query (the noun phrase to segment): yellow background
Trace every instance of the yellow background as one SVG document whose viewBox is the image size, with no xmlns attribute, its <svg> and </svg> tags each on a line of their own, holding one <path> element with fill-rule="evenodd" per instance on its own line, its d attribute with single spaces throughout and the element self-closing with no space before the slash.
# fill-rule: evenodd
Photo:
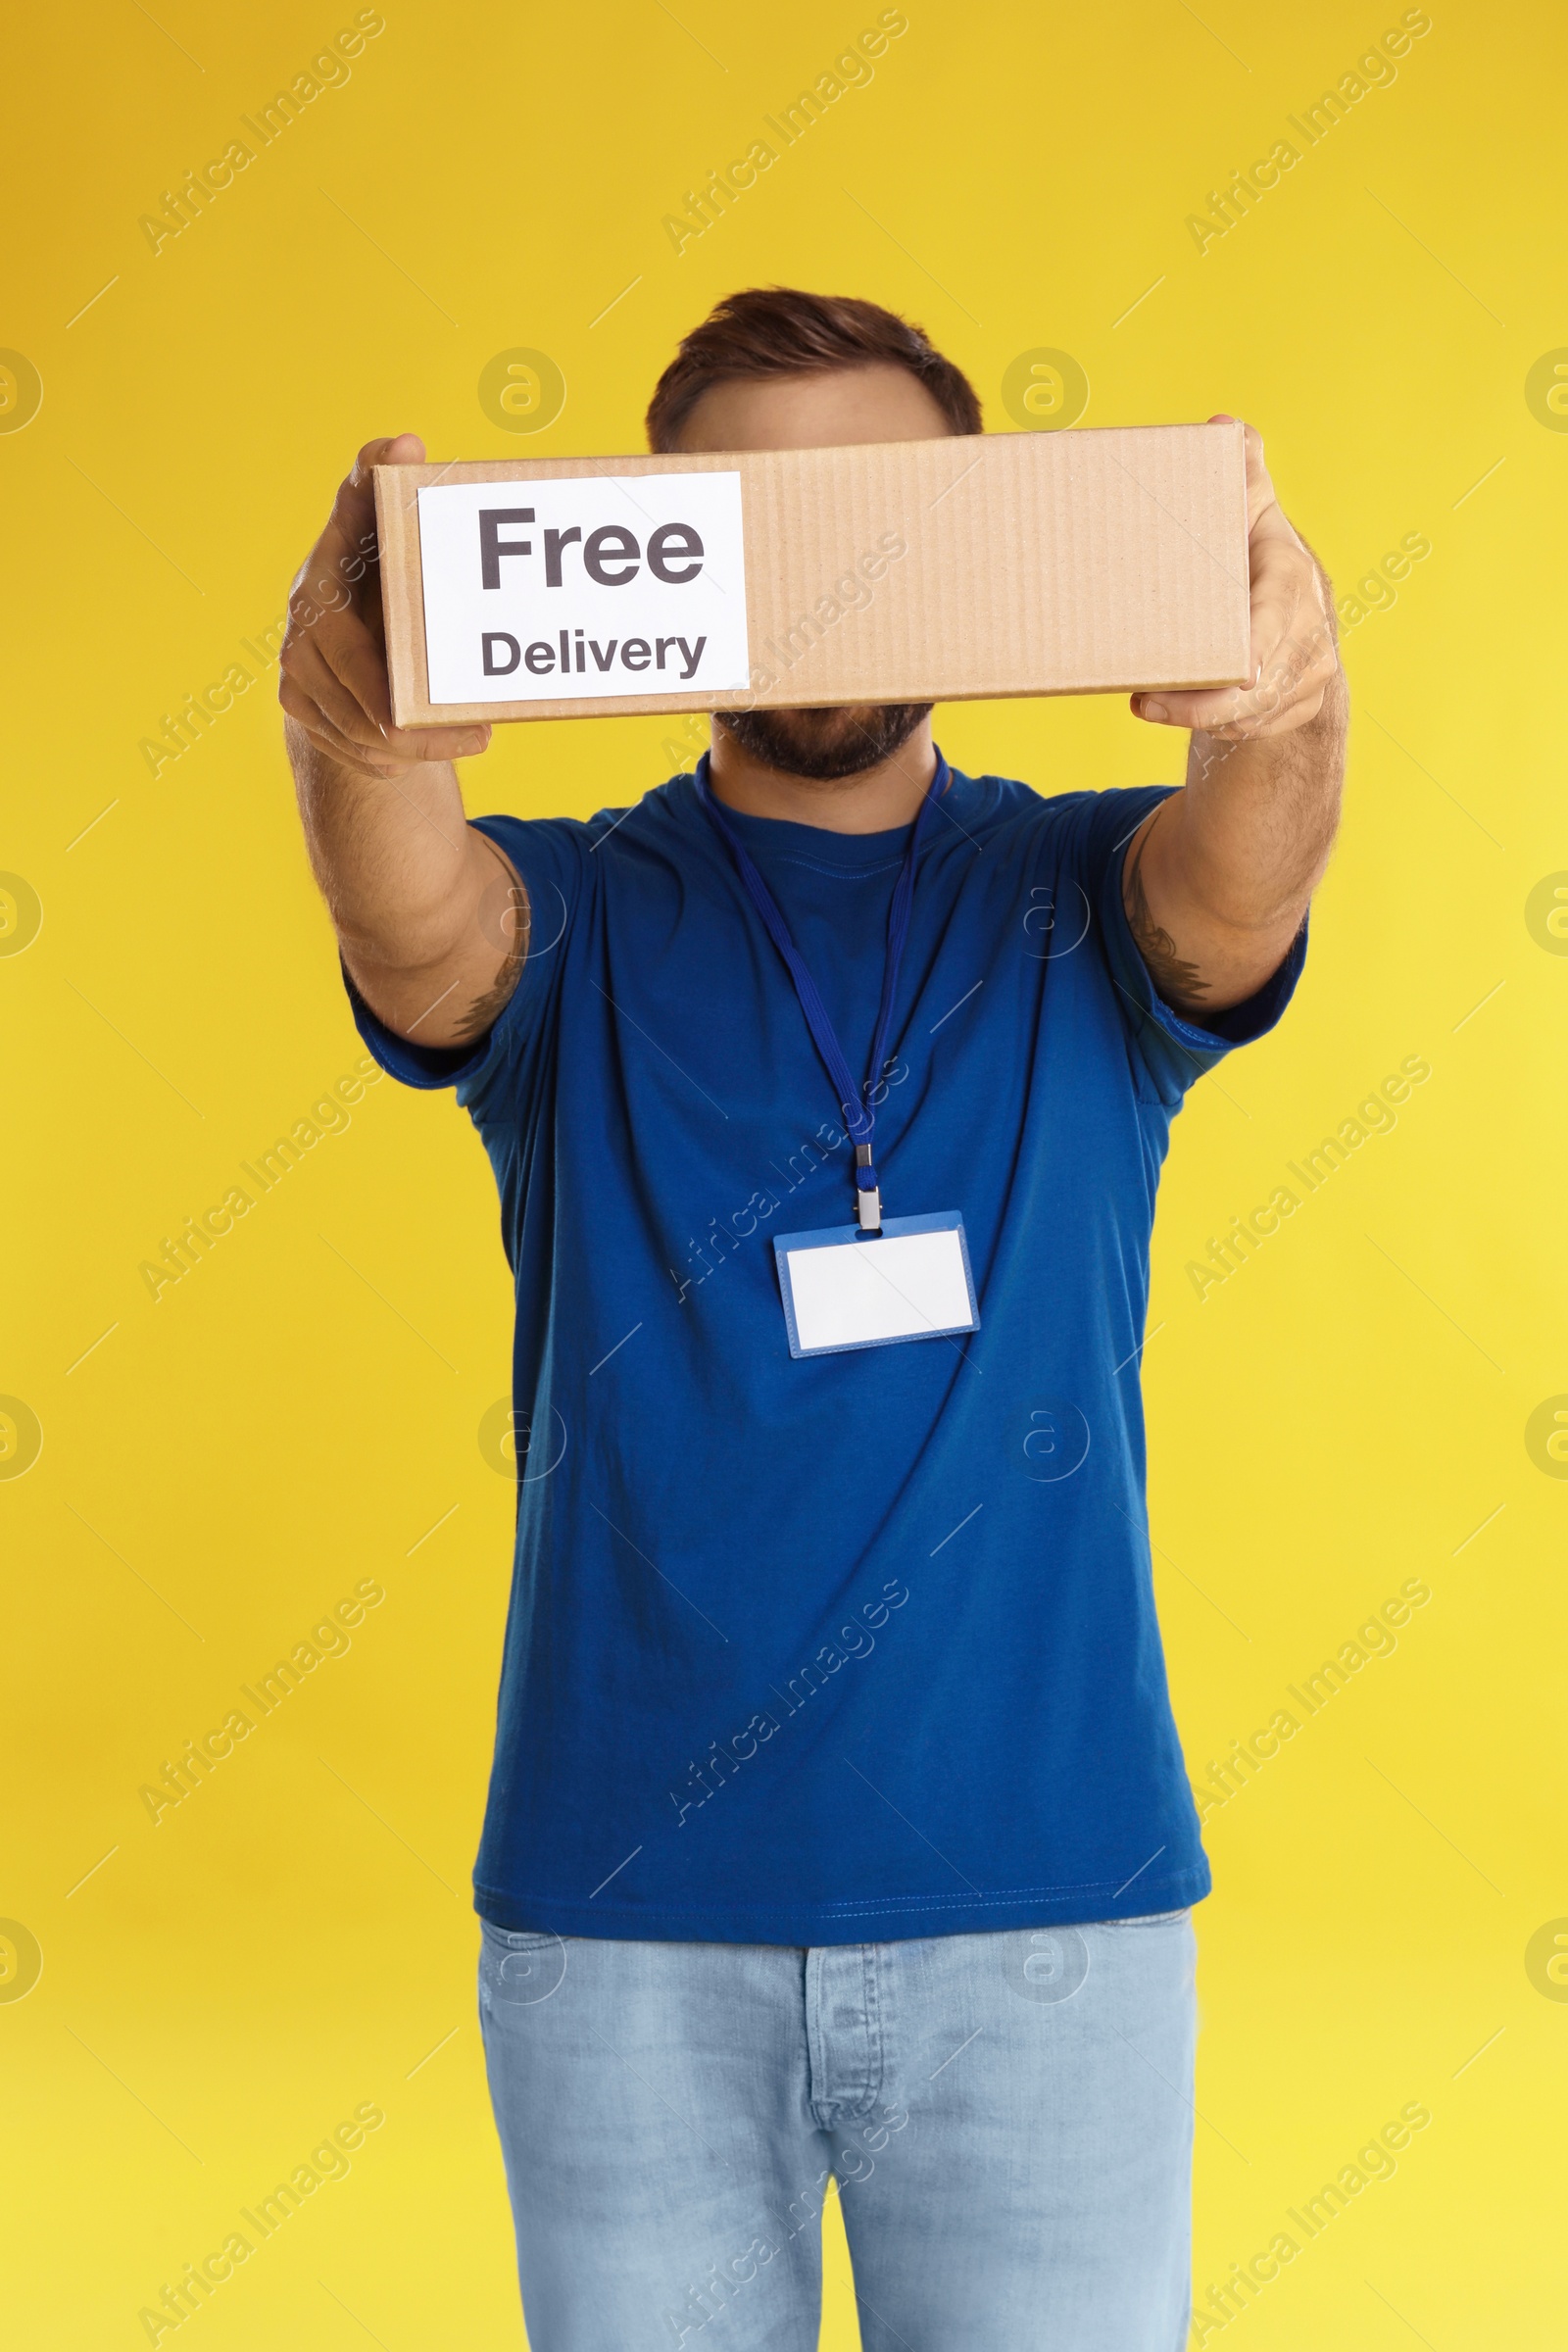
<svg viewBox="0 0 1568 2352">
<path fill-rule="evenodd" d="M 1064 12 L 910 0 L 908 30 L 721 221 L 676 256 L 660 222 L 877 16 L 845 0 L 769 11 L 636 0 L 566 12 L 396 0 L 352 71 L 156 258 L 136 225 L 354 15 L 318 0 L 233 16 L 204 0 L 161 0 L 13 28 L 5 343 L 41 371 L 42 411 L 0 445 L 8 515 L 5 867 L 38 892 L 43 929 L 0 966 L 7 1049 L 7 1288 L 0 1382 L 42 1421 L 41 1457 L 0 1492 L 8 1566 L 5 1914 L 38 1937 L 42 1979 L 1 2012 L 9 2339 L 29 2352 L 141 2343 L 136 2312 L 366 2099 L 387 2123 L 178 2337 L 220 2347 L 520 2344 L 507 2210 L 480 2070 L 467 1885 L 488 1763 L 513 1498 L 476 1441 L 509 1377 L 509 1297 L 488 1167 L 462 1114 L 385 1084 L 156 1305 L 136 1270 L 359 1055 L 298 836 L 270 676 L 154 780 L 137 745 L 271 621 L 357 444 L 410 426 L 441 457 L 627 451 L 674 338 L 724 290 L 760 280 L 864 293 L 917 317 L 976 380 L 998 430 L 1005 367 L 1033 345 L 1070 351 L 1090 377 L 1089 425 L 1245 415 L 1262 426 L 1283 501 L 1346 591 L 1413 530 L 1433 552 L 1346 641 L 1356 710 L 1344 839 L 1318 904 L 1307 979 L 1283 1030 L 1201 1084 L 1178 1125 L 1159 1211 L 1148 1378 L 1157 1572 L 1179 1717 L 1196 1780 L 1412 1576 L 1433 1600 L 1206 1829 L 1219 1890 L 1202 1908 L 1196 2280 L 1222 2278 L 1409 2100 L 1432 2126 L 1226 2332 L 1263 2349 L 1545 2343 L 1560 2317 L 1558 2146 L 1567 2012 L 1526 1974 L 1529 1938 L 1567 1910 L 1560 1731 L 1565 1487 L 1526 1450 L 1528 1416 L 1568 1386 L 1561 1226 L 1563 957 L 1526 925 L 1531 889 L 1568 864 L 1562 750 L 1562 436 L 1526 406 L 1527 369 L 1568 339 L 1561 276 L 1563 21 L 1553 7 L 1445 6 L 1398 70 L 1201 256 L 1184 221 L 1400 16 L 1368 0 L 1297 12 L 1212 0 Z M 1110 700 L 945 709 L 938 734 L 953 759 L 1057 789 L 1175 778 L 1180 747 Z M 464 777 L 471 808 L 587 814 L 665 776 L 667 720 L 516 725 Z M 1199 1300 L 1182 1269 L 1408 1054 L 1433 1076 L 1243 1272 Z M 194 1795 L 153 1827 L 137 1790 L 365 1577 L 386 1602 Z M 480 369 L 518 344 L 550 353 L 569 390 L 550 430 L 515 440 L 480 413 Z M 831 2234 L 826 2344 L 856 2341 L 848 2278 Z"/>
</svg>

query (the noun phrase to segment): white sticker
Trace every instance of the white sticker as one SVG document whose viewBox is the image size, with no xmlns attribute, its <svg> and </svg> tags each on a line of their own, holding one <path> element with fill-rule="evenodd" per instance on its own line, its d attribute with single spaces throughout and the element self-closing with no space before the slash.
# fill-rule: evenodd
<svg viewBox="0 0 1568 2352">
<path fill-rule="evenodd" d="M 746 686 L 749 672 L 740 474 L 721 471 L 433 485 L 417 492 L 429 693 L 431 704 L 477 704 L 721 691 Z"/>
</svg>

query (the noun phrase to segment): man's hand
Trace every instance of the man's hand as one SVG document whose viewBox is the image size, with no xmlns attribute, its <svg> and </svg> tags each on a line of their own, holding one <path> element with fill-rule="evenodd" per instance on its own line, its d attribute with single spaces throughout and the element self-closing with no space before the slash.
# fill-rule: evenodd
<svg viewBox="0 0 1568 2352">
<path fill-rule="evenodd" d="M 393 726 L 386 663 L 371 468 L 378 465 L 423 463 L 425 447 L 416 435 L 404 434 L 366 444 L 337 494 L 327 524 L 294 581 L 289 601 L 289 624 L 280 658 L 279 702 L 314 745 L 344 768 L 382 777 L 396 777 L 412 766 L 477 755 L 487 747 L 491 731 L 487 725 L 404 731 Z"/>
<path fill-rule="evenodd" d="M 1132 710 L 1148 721 L 1188 728 L 1231 741 L 1250 740 L 1292 731 L 1316 715 L 1338 667 L 1336 636 L 1327 584 L 1319 565 L 1280 509 L 1264 461 L 1263 441 L 1255 426 L 1244 425 L 1248 492 L 1251 686 L 1182 693 L 1165 691 L 1132 697 Z M 1218 415 L 1210 422 L 1235 421 Z"/>
<path fill-rule="evenodd" d="M 1132 930 L 1161 995 L 1177 1009 L 1199 1021 L 1254 994 L 1278 967 L 1292 944 L 1333 845 L 1343 780 L 1347 697 L 1339 662 L 1330 585 L 1310 551 L 1283 514 L 1264 464 L 1261 436 L 1246 426 L 1252 682 L 1249 687 L 1135 695 L 1131 709 L 1146 720 L 1193 729 L 1185 790 L 1147 819 L 1129 845 L 1123 871 L 1124 902 Z"/>
<path fill-rule="evenodd" d="M 329 521 L 293 586 L 278 690 L 307 845 L 351 977 L 373 1012 L 395 1032 L 422 1047 L 471 1046 L 498 1019 L 515 987 L 527 949 L 528 906 L 522 883 L 499 849 L 466 821 L 453 760 L 484 750 L 491 730 L 472 726 L 405 731 L 392 725 L 381 614 L 371 466 L 423 462 L 423 445 L 414 434 L 366 444 L 337 495 Z"/>
</svg>

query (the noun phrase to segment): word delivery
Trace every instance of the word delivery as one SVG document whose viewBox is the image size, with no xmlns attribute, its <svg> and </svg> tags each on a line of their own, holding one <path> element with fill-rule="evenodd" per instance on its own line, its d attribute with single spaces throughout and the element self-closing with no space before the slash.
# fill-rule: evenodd
<svg viewBox="0 0 1568 2352">
<path fill-rule="evenodd" d="M 485 632 L 481 634 L 482 662 L 485 678 L 505 677 L 516 670 L 520 659 L 533 675 L 548 675 L 558 669 L 557 647 L 547 640 L 534 640 L 524 649 L 509 632 Z M 641 673 L 656 658 L 658 670 L 665 670 L 666 657 L 678 650 L 681 657 L 680 678 L 684 681 L 694 677 L 708 639 L 700 635 L 692 645 L 682 636 L 667 636 L 652 641 L 635 637 L 619 640 L 621 667 Z M 584 672 L 588 666 L 584 656 L 591 653 L 595 669 L 602 674 L 612 669 L 617 650 L 617 640 L 587 639 L 583 628 L 559 632 L 559 673 Z"/>
<path fill-rule="evenodd" d="M 624 477 L 596 476 L 437 485 L 418 490 L 418 511 L 430 700 L 437 704 L 614 698 L 701 687 L 723 690 L 746 686 L 749 672 L 740 480 L 734 472 L 664 473 Z"/>
</svg>

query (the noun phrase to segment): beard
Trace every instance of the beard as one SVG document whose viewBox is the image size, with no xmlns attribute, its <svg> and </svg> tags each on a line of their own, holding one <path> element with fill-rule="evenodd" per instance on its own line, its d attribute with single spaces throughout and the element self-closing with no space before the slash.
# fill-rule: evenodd
<svg viewBox="0 0 1568 2352">
<path fill-rule="evenodd" d="M 724 727 L 747 755 L 766 766 L 789 776 L 824 783 L 842 781 L 863 773 L 891 758 L 916 731 L 934 708 L 929 704 L 878 706 L 858 705 L 810 709 L 714 712 L 714 722 Z"/>
</svg>

